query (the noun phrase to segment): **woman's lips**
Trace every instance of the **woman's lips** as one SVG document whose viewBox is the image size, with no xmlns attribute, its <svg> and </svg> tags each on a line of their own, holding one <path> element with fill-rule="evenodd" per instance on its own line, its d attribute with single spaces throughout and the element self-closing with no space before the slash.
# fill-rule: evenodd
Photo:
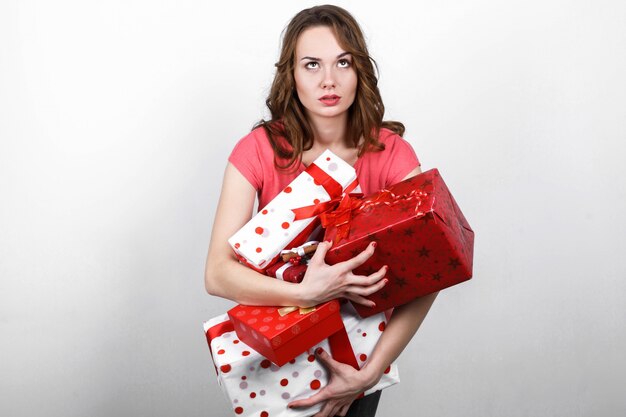
<svg viewBox="0 0 626 417">
<path fill-rule="evenodd" d="M 329 106 L 333 106 L 339 103 L 341 97 L 336 95 L 327 95 L 325 96 L 324 96 L 319 99 L 324 105 Z"/>
</svg>

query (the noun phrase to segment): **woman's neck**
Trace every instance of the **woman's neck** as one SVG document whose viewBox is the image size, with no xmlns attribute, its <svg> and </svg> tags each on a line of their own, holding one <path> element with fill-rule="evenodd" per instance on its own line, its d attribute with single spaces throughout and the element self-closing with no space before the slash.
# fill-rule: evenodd
<svg viewBox="0 0 626 417">
<path fill-rule="evenodd" d="M 329 118 L 312 120 L 311 125 L 313 129 L 314 137 L 314 147 L 327 148 L 341 148 L 346 146 L 345 137 L 347 129 L 347 114 L 346 117 Z"/>
<path fill-rule="evenodd" d="M 345 138 L 347 130 L 347 117 L 341 118 L 331 118 L 310 120 L 314 135 L 314 142 L 311 149 L 303 152 L 303 162 L 305 166 L 309 166 L 325 149 L 329 149 L 352 166 L 354 166 L 358 158 L 358 148 L 353 148 L 347 144 Z"/>
</svg>

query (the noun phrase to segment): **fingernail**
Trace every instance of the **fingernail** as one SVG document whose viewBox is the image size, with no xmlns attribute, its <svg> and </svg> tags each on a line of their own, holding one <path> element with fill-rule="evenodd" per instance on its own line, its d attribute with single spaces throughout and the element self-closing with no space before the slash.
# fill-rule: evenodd
<svg viewBox="0 0 626 417">
<path fill-rule="evenodd" d="M 320 347 L 318 347 L 315 352 L 316 352 L 317 355 L 321 355 L 324 351 L 324 349 Z"/>
<path fill-rule="evenodd" d="M 383 279 L 385 286 L 389 281 L 389 280 L 385 278 L 384 281 Z"/>
<path fill-rule="evenodd" d="M 375 247 L 377 246 L 377 242 L 373 241 L 375 242 L 372 242 L 372 246 Z"/>
</svg>

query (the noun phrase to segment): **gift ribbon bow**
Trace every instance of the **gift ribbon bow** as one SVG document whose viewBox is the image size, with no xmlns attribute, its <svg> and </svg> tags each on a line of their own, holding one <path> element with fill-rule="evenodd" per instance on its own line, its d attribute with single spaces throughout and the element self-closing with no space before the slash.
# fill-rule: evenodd
<svg viewBox="0 0 626 417">
<path fill-rule="evenodd" d="M 308 314 L 316 310 L 316 308 L 314 307 L 306 307 L 308 308 L 293 306 L 287 306 L 278 309 L 278 314 L 282 317 L 294 311 L 299 310 L 299 314 L 302 315 Z"/>
<path fill-rule="evenodd" d="M 337 233 L 334 240 L 334 244 L 349 236 L 351 220 L 353 211 L 357 211 L 362 205 L 361 195 L 351 195 L 345 194 L 335 207 L 335 208 L 320 214 L 321 223 L 323 228 L 327 228 L 333 226 L 337 228 Z"/>
<path fill-rule="evenodd" d="M 396 194 L 387 189 L 383 189 L 373 196 L 364 199 L 357 195 L 352 195 L 344 194 L 343 198 L 330 209 L 320 214 L 321 223 L 324 228 L 332 226 L 336 227 L 337 232 L 333 243 L 337 243 L 349 235 L 353 213 L 358 213 L 368 211 L 382 205 L 389 207 L 405 202 L 415 201 L 414 215 L 424 215 L 418 210 L 424 199 L 428 194 L 426 192 L 414 189 L 407 193 L 400 194 Z"/>
<path fill-rule="evenodd" d="M 314 180 L 315 184 L 322 186 L 330 197 L 330 201 L 322 202 L 309 206 L 291 209 L 295 216 L 293 221 L 315 217 L 321 213 L 329 210 L 336 206 L 336 202 L 341 198 L 342 194 L 348 194 L 358 187 L 358 182 L 356 179 L 345 188 L 331 176 L 314 163 L 305 170 Z"/>
</svg>

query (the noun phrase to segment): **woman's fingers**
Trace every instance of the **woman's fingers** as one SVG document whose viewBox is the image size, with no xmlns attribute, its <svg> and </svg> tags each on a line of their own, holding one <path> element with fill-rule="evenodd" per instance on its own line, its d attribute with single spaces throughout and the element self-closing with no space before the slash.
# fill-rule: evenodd
<svg viewBox="0 0 626 417">
<path fill-rule="evenodd" d="M 326 254 L 332 245 L 332 241 L 324 241 L 319 243 L 317 248 L 309 263 L 313 263 L 316 264 L 321 265 L 325 264 L 325 258 Z"/>
<path fill-rule="evenodd" d="M 328 415 L 329 417 L 333 417 L 336 416 L 340 409 L 341 409 L 342 405 L 336 403 L 332 408 L 330 413 Z"/>
<path fill-rule="evenodd" d="M 365 262 L 374 254 L 375 248 L 377 244 L 376 242 L 371 242 L 363 251 L 354 257 L 350 259 L 340 263 L 347 271 L 351 271 L 355 269 L 361 265 Z"/>
<path fill-rule="evenodd" d="M 333 414 L 335 407 L 335 402 L 331 400 L 331 401 L 326 402 L 320 411 L 313 416 L 314 417 L 332 417 L 336 414 Z"/>
<path fill-rule="evenodd" d="M 388 280 L 386 279 L 381 280 L 375 284 L 370 286 L 365 287 L 352 285 L 346 288 L 346 292 L 366 297 L 380 290 L 387 284 Z"/>
<path fill-rule="evenodd" d="M 322 348 L 318 348 L 316 351 L 317 356 L 321 363 L 332 373 L 337 373 L 340 363 L 336 361 Z"/>
<path fill-rule="evenodd" d="M 388 279 L 384 278 L 389 268 L 385 265 L 378 271 L 368 276 L 352 275 L 348 277 L 347 282 L 349 285 L 345 288 L 345 292 L 366 297 L 380 290 L 388 283 Z"/>
<path fill-rule="evenodd" d="M 358 304 L 365 305 L 363 306 L 370 307 L 375 307 L 376 305 L 374 302 L 362 296 L 352 293 L 348 293 L 344 295 L 344 299 L 345 298 Z"/>
<path fill-rule="evenodd" d="M 342 417 L 346 416 L 346 415 L 351 404 L 347 404 L 341 408 L 337 414 L 337 415 Z"/>
<path fill-rule="evenodd" d="M 373 285 L 379 282 L 385 276 L 388 271 L 388 267 L 389 266 L 385 265 L 377 271 L 367 276 L 350 274 L 347 279 L 347 283 L 350 285 L 367 286 Z"/>
<path fill-rule="evenodd" d="M 324 386 L 319 392 L 312 396 L 308 398 L 294 401 L 289 403 L 288 406 L 290 408 L 309 407 L 318 403 L 326 400 L 330 397 L 327 391 Z"/>
</svg>

